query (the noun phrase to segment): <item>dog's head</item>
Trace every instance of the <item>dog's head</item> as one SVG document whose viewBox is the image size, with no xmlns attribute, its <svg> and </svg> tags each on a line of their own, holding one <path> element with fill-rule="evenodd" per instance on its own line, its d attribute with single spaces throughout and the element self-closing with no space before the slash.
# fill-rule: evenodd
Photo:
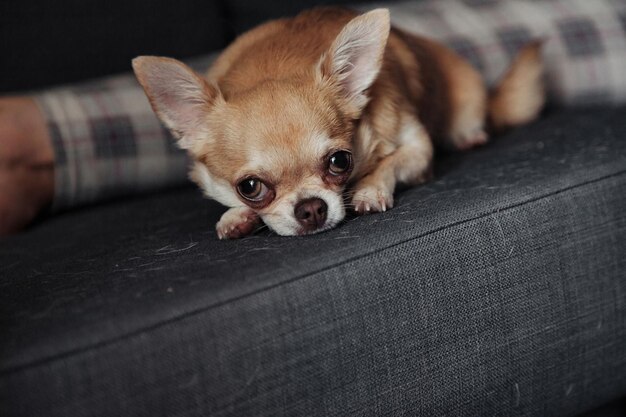
<svg viewBox="0 0 626 417">
<path fill-rule="evenodd" d="M 133 60 L 134 70 L 156 113 L 177 139 L 180 147 L 187 150 L 194 162 L 191 177 L 202 188 L 206 195 L 230 207 L 246 205 L 256 212 L 269 227 L 280 235 L 298 235 L 319 232 L 335 226 L 346 216 L 342 193 L 354 167 L 353 140 L 356 123 L 368 101 L 367 91 L 379 73 L 389 30 L 389 16 L 387 10 L 376 10 L 355 18 L 346 25 L 315 67 L 302 71 L 303 76 L 279 80 L 267 80 L 249 89 L 224 96 L 217 84 L 211 83 L 180 62 L 170 58 L 140 57 Z"/>
</svg>

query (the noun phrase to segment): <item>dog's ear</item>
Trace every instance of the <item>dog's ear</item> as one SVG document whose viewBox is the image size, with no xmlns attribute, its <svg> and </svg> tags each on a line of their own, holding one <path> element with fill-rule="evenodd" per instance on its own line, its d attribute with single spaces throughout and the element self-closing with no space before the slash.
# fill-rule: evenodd
<svg viewBox="0 0 626 417">
<path fill-rule="evenodd" d="M 365 93 L 377 77 L 383 61 L 383 57 L 390 30 L 390 21 L 388 9 L 376 9 L 352 19 L 341 31 L 323 57 L 320 63 L 320 69 L 323 80 L 328 80 L 338 87 L 346 102 L 353 111 L 360 113 L 368 102 L 368 98 Z"/>
<path fill-rule="evenodd" d="M 188 149 L 192 147 L 194 139 L 201 130 L 215 102 L 221 98 L 219 90 L 197 74 L 190 68 L 181 62 L 170 58 L 147 56 L 141 56 L 132 60 L 132 65 L 137 78 L 142 86 L 156 114 L 177 139 L 181 148 Z"/>
</svg>

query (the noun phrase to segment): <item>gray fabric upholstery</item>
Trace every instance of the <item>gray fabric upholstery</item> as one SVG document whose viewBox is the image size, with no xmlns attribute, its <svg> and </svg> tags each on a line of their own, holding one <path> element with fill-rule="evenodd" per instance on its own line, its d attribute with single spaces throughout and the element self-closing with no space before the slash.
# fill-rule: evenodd
<svg viewBox="0 0 626 417">
<path fill-rule="evenodd" d="M 507 134 L 481 150 L 440 158 L 435 182 L 398 193 L 396 207 L 386 213 L 353 219 L 327 233 L 303 238 L 286 238 L 264 233 L 240 241 L 218 242 L 212 227 L 223 210 L 191 188 L 69 212 L 43 222 L 22 235 L 0 240 L 0 415 L 97 416 L 129 415 L 146 416 L 295 416 L 506 415 L 569 416 L 589 410 L 626 394 L 626 108 L 602 109 L 558 111 L 529 126 Z"/>
</svg>

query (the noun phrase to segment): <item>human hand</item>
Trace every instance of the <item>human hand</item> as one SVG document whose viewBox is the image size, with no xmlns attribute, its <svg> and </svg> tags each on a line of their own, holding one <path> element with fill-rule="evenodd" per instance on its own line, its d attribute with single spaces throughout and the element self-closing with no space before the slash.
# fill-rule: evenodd
<svg viewBox="0 0 626 417">
<path fill-rule="evenodd" d="M 0 97 L 0 236 L 17 232 L 33 221 L 38 214 L 52 202 L 54 190 L 54 153 L 45 120 L 34 100 L 28 97 Z"/>
</svg>

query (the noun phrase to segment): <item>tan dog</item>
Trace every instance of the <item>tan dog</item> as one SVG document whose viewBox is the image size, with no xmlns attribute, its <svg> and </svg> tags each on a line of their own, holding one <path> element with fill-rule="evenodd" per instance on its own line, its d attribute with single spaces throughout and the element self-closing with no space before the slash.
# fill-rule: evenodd
<svg viewBox="0 0 626 417">
<path fill-rule="evenodd" d="M 230 208 L 216 225 L 219 238 L 237 238 L 251 233 L 262 221 L 280 235 L 302 235 L 330 229 L 343 220 L 348 206 L 360 214 L 384 211 L 392 207 L 396 183 L 419 184 L 431 177 L 434 143 L 461 150 L 487 142 L 486 124 L 494 131 L 525 123 L 535 118 L 544 103 L 539 42 L 524 47 L 496 90 L 489 96 L 481 78 L 475 69 L 452 51 L 435 42 L 391 28 L 387 9 L 378 9 L 362 15 L 341 8 L 317 8 L 292 18 L 268 22 L 240 36 L 220 55 L 205 79 L 177 60 L 157 57 L 140 57 L 133 60 L 133 68 L 157 115 L 194 159 L 191 177 L 207 195 Z"/>
</svg>

